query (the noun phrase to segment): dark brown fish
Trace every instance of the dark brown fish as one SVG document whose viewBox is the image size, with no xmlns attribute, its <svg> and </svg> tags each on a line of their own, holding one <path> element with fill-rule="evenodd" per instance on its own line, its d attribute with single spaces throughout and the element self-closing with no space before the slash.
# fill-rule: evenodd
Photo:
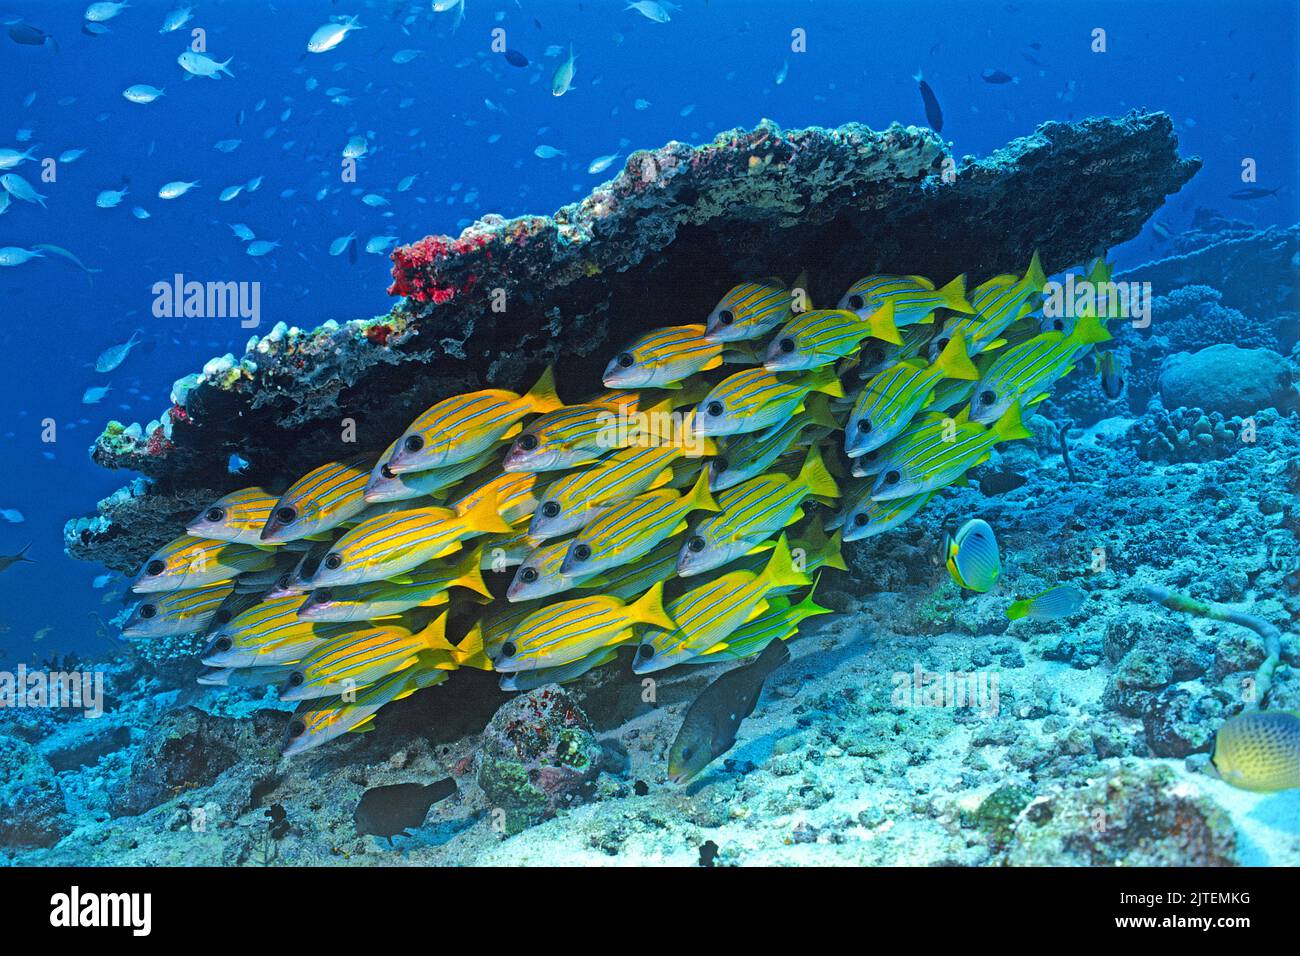
<svg viewBox="0 0 1300 956">
<path fill-rule="evenodd" d="M 936 132 L 941 132 L 943 124 L 943 115 L 937 99 L 932 89 L 924 79 L 922 74 L 919 70 L 914 78 L 918 84 L 919 91 L 923 101 L 926 116 L 931 128 Z"/>
<path fill-rule="evenodd" d="M 769 674 L 789 660 L 790 654 L 784 641 L 776 640 L 769 644 L 753 663 L 727 671 L 706 687 L 688 709 L 669 753 L 668 774 L 675 783 L 686 783 L 715 759 L 729 751 L 734 744 L 741 722 L 753 712 L 765 681 Z"/>
<path fill-rule="evenodd" d="M 19 552 L 13 555 L 0 555 L 0 573 L 6 570 L 14 564 L 22 562 L 33 563 L 32 559 L 26 557 L 26 552 L 30 549 L 31 545 L 30 543 Z"/>
<path fill-rule="evenodd" d="M 365 791 L 354 813 L 354 822 L 358 836 L 373 835 L 386 838 L 391 846 L 395 836 L 420 827 L 432 805 L 456 792 L 455 782 L 451 777 L 430 784 L 403 783 L 372 788 Z"/>
</svg>

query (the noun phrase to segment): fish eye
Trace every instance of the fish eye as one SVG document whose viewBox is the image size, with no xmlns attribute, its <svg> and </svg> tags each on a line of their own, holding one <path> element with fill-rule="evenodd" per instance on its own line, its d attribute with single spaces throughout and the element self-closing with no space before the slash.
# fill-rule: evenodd
<svg viewBox="0 0 1300 956">
<path fill-rule="evenodd" d="M 707 414 L 713 417 L 717 417 L 722 415 L 724 411 L 724 407 L 721 402 L 716 400 L 711 402 L 707 405 L 705 410 Z"/>
<path fill-rule="evenodd" d="M 866 433 L 872 431 L 872 426 L 869 419 L 864 418 L 859 420 L 857 427 L 860 432 Z"/>
<path fill-rule="evenodd" d="M 580 544 L 573 548 L 572 554 L 573 558 L 578 561 L 585 561 L 590 558 L 592 552 L 590 547 L 585 544 Z"/>
<path fill-rule="evenodd" d="M 695 553 L 702 552 L 706 546 L 706 541 L 702 536 L 696 535 L 690 538 L 687 543 L 688 549 Z"/>
<path fill-rule="evenodd" d="M 618 355 L 616 359 L 618 365 L 624 368 L 628 368 L 633 365 L 635 360 L 631 353 L 627 352 L 623 352 Z"/>
<path fill-rule="evenodd" d="M 536 569 L 531 567 L 526 567 L 521 570 L 520 575 L 521 580 L 526 583 L 531 583 L 537 580 L 538 576 L 538 573 Z"/>
<path fill-rule="evenodd" d="M 863 512 L 859 512 L 853 516 L 854 524 L 859 527 L 862 527 L 868 524 L 870 520 L 869 516 Z"/>
<path fill-rule="evenodd" d="M 338 553 L 332 553 L 326 557 L 323 563 L 325 567 L 331 570 L 339 568 L 344 561 Z"/>
<path fill-rule="evenodd" d="M 205 514 L 205 520 L 212 523 L 220 522 L 224 519 L 225 515 L 224 509 L 215 507 L 209 509 Z"/>
<path fill-rule="evenodd" d="M 990 390 L 985 390 L 980 393 L 979 399 L 981 404 L 989 405 L 994 403 L 996 396 L 994 392 Z"/>
<path fill-rule="evenodd" d="M 526 451 L 531 451 L 536 449 L 539 444 L 539 439 L 535 434 L 529 433 L 521 436 L 518 443 L 521 448 Z"/>
<path fill-rule="evenodd" d="M 412 453 L 420 452 L 424 445 L 424 440 L 419 434 L 414 434 L 407 437 L 403 443 L 405 450 Z"/>
<path fill-rule="evenodd" d="M 848 303 L 851 309 L 855 310 L 859 310 L 865 307 L 865 300 L 863 296 L 856 294 L 849 297 Z"/>
<path fill-rule="evenodd" d="M 507 642 L 501 646 L 501 657 L 513 657 L 518 649 L 513 642 Z"/>
<path fill-rule="evenodd" d="M 900 480 L 901 476 L 899 472 L 892 470 L 884 474 L 884 484 L 889 485 L 895 484 Z"/>
<path fill-rule="evenodd" d="M 165 563 L 161 560 L 155 559 L 148 562 L 145 568 L 145 575 L 154 576 L 161 574 L 165 569 Z"/>
<path fill-rule="evenodd" d="M 549 501 L 542 505 L 541 511 L 543 515 L 548 518 L 555 518 L 560 512 L 560 507 L 558 503 L 554 501 Z"/>
<path fill-rule="evenodd" d="M 305 675 L 300 671 L 294 671 L 290 676 L 288 680 L 288 684 L 295 687 L 300 686 L 305 682 Z"/>
<path fill-rule="evenodd" d="M 156 616 L 157 612 L 157 607 L 152 604 L 143 604 L 139 610 L 139 616 L 143 619 L 147 620 Z"/>
<path fill-rule="evenodd" d="M 779 340 L 778 346 L 783 353 L 790 353 L 795 352 L 796 344 L 793 338 L 787 336 Z"/>
<path fill-rule="evenodd" d="M 283 524 L 289 524 L 295 521 L 297 516 L 297 511 L 295 508 L 286 506 L 277 509 L 275 513 L 276 520 Z"/>
<path fill-rule="evenodd" d="M 295 739 L 301 736 L 305 733 L 306 729 L 305 723 L 299 720 L 295 720 L 289 724 L 288 733 L 290 738 Z"/>
<path fill-rule="evenodd" d="M 722 310 L 718 315 L 718 320 L 721 325 L 725 326 L 729 326 L 733 324 L 735 320 L 735 317 L 733 312 L 729 310 Z"/>
<path fill-rule="evenodd" d="M 714 459 L 713 464 L 715 470 L 715 474 L 719 474 L 725 472 L 729 467 L 729 461 L 724 457 L 719 457 Z"/>
<path fill-rule="evenodd" d="M 217 651 L 224 652 L 230 650 L 233 646 L 233 642 L 229 637 L 223 636 L 216 641 L 214 645 Z"/>
<path fill-rule="evenodd" d="M 654 647 L 650 644 L 641 644 L 637 651 L 637 656 L 642 660 L 647 659 L 654 655 Z"/>
</svg>

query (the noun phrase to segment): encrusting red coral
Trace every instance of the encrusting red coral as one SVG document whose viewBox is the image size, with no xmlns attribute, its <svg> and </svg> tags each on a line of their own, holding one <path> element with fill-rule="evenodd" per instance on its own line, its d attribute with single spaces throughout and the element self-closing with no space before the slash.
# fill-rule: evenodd
<svg viewBox="0 0 1300 956">
<path fill-rule="evenodd" d="M 394 282 L 387 290 L 389 295 L 398 295 L 420 302 L 445 303 L 461 292 L 465 292 L 472 288 L 477 278 L 472 273 L 459 285 L 438 273 L 439 264 L 451 257 L 460 257 L 490 245 L 492 236 L 480 234 L 454 239 L 448 236 L 430 236 L 409 245 L 396 248 L 391 255 L 394 265 L 392 271 Z"/>
</svg>

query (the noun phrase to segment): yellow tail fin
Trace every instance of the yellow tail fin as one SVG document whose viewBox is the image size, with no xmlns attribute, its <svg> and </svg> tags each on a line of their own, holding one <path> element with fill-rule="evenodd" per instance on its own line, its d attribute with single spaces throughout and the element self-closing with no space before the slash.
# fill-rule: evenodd
<svg viewBox="0 0 1300 956">
<path fill-rule="evenodd" d="M 548 365 L 532 389 L 522 397 L 524 401 L 532 412 L 543 413 L 554 411 L 564 407 L 556 392 L 553 368 Z"/>
<path fill-rule="evenodd" d="M 712 496 L 709 487 L 709 468 L 702 468 L 694 484 L 684 497 L 689 506 L 688 510 L 720 511 L 720 508 Z"/>
<path fill-rule="evenodd" d="M 787 586 L 802 586 L 811 583 L 811 579 L 801 570 L 795 566 L 784 532 L 778 539 L 767 564 L 761 574 L 768 588 Z"/>
<path fill-rule="evenodd" d="M 992 427 L 998 442 L 1019 438 L 1023 439 L 1032 438 L 1033 434 L 1022 422 L 1020 402 L 1015 402 Z"/>
<path fill-rule="evenodd" d="M 420 634 L 420 638 L 428 650 L 454 652 L 456 648 L 446 639 L 446 626 L 447 612 L 445 611 L 436 616 Z"/>
<path fill-rule="evenodd" d="M 963 332 L 954 333 L 938 357 L 935 363 L 945 378 L 975 381 L 979 379 L 979 372 L 969 358 Z"/>
<path fill-rule="evenodd" d="M 966 274 L 961 274 L 946 285 L 937 290 L 937 294 L 943 301 L 945 307 L 953 311 L 970 314 L 976 311 L 966 298 Z"/>
<path fill-rule="evenodd" d="M 462 666 L 480 670 L 489 671 L 493 670 L 493 665 L 486 652 L 483 641 L 481 628 L 473 627 L 454 650 L 453 657 Z"/>
<path fill-rule="evenodd" d="M 1084 344 L 1094 344 L 1110 340 L 1112 337 L 1100 320 L 1096 315 L 1090 312 L 1079 317 L 1070 337 L 1077 343 Z"/>
<path fill-rule="evenodd" d="M 800 602 L 790 607 L 790 611 L 796 616 L 796 622 L 812 616 L 823 614 L 832 613 L 831 610 L 816 603 L 814 599 L 814 594 L 821 577 L 818 574 L 808 592 Z"/>
<path fill-rule="evenodd" d="M 450 582 L 448 586 L 459 586 L 464 587 L 490 599 L 494 597 L 486 585 L 481 573 L 482 558 L 484 551 L 484 546 L 480 545 L 468 553 L 466 557 L 457 567 L 458 576 Z"/>
<path fill-rule="evenodd" d="M 888 301 L 864 320 L 872 337 L 898 345 L 903 344 L 894 320 L 894 306 L 892 301 Z"/>
<path fill-rule="evenodd" d="M 832 568 L 843 571 L 849 570 L 843 558 L 841 549 L 842 543 L 842 529 L 837 529 L 820 550 L 819 557 L 822 568 Z"/>
<path fill-rule="evenodd" d="M 839 379 L 836 375 L 833 366 L 824 366 L 808 373 L 808 377 L 804 380 L 808 387 L 809 392 L 819 392 L 835 398 L 841 398 L 845 396 Z"/>
<path fill-rule="evenodd" d="M 663 606 L 663 581 L 652 586 L 647 592 L 627 607 L 630 618 L 635 622 L 648 624 L 671 631 L 675 631 L 677 626 Z"/>
<path fill-rule="evenodd" d="M 1031 601 L 1030 599 L 1014 601 L 1006 610 L 1006 616 L 1011 620 L 1015 620 L 1026 617 L 1028 613 Z"/>
<path fill-rule="evenodd" d="M 515 530 L 503 520 L 498 511 L 499 499 L 496 489 L 487 489 L 479 499 L 459 517 L 464 526 L 479 532 L 488 533 L 510 533 Z"/>
<path fill-rule="evenodd" d="M 1095 285 L 1109 282 L 1112 274 L 1112 270 L 1103 257 L 1098 257 L 1094 262 L 1087 276 L 1088 281 Z"/>
<path fill-rule="evenodd" d="M 814 393 L 809 395 L 805 401 L 805 411 L 811 423 L 823 427 L 837 430 L 842 427 L 840 423 L 835 417 L 831 410 L 828 397 L 821 393 Z"/>
<path fill-rule="evenodd" d="M 840 494 L 839 488 L 823 462 L 819 448 L 815 443 L 809 450 L 802 467 L 795 479 L 796 484 L 806 489 L 809 496 L 820 496 L 830 498 L 838 498 Z"/>
<path fill-rule="evenodd" d="M 1026 286 L 1036 291 L 1040 291 L 1047 285 L 1047 277 L 1042 267 L 1038 252 L 1036 249 L 1023 279 Z"/>
</svg>

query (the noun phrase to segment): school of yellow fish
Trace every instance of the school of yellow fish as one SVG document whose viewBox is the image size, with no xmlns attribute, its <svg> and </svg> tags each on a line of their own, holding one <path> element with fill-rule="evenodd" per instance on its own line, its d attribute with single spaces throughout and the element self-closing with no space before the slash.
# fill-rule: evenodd
<svg viewBox="0 0 1300 956">
<path fill-rule="evenodd" d="M 820 571 L 845 568 L 839 545 L 896 528 L 1006 441 L 1029 436 L 1020 416 L 1109 334 L 1094 313 L 1048 323 L 1039 313 L 1047 280 L 1035 255 L 1024 275 L 996 275 L 967 294 L 964 275 L 941 287 L 920 276 L 871 275 L 853 284 L 833 309 L 812 308 L 801 283 L 749 282 L 730 289 L 703 323 L 657 329 L 613 357 L 602 379 L 607 391 L 579 404 L 562 404 L 549 368 L 526 394 L 492 388 L 446 398 L 420 414 L 378 458 L 323 463 L 278 495 L 255 486 L 230 493 L 203 510 L 180 537 L 151 555 L 132 588 L 143 597 L 123 629 L 128 638 L 204 632 L 204 685 L 280 685 L 281 700 L 302 702 L 289 727 L 286 753 L 298 753 L 347 733 L 368 731 L 378 710 L 465 667 L 498 672 L 507 691 L 574 679 L 629 648 L 634 672 L 747 658 L 796 634 L 802 619 L 827 612 L 812 599 Z M 449 611 L 474 608 L 472 627 L 454 643 L 447 635 Z M 1109 277 L 1100 259 L 1090 277 Z"/>
</svg>

